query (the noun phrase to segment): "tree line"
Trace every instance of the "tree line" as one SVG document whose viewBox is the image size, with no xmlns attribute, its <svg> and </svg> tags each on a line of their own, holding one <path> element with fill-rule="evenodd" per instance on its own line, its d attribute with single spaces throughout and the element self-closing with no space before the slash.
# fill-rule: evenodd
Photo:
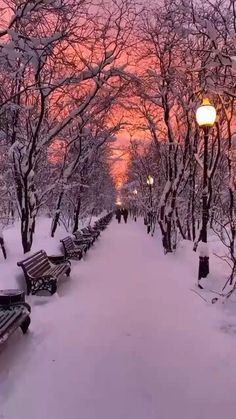
<svg viewBox="0 0 236 419">
<path fill-rule="evenodd" d="M 150 208 L 149 190 L 145 182 L 148 175 L 155 177 L 152 192 L 152 210 L 161 231 L 164 252 L 173 252 L 180 238 L 192 239 L 195 249 L 201 240 L 201 217 L 203 146 L 203 136 L 196 123 L 195 112 L 203 97 L 207 95 L 217 108 L 217 121 L 210 134 L 209 143 L 208 191 L 209 225 L 221 239 L 227 250 L 225 258 L 232 268 L 231 281 L 235 273 L 236 262 L 235 249 L 236 222 L 235 217 L 236 139 L 235 134 L 236 6 L 233 0 L 201 1 L 169 0 L 141 5 L 135 0 L 104 0 L 94 3 L 89 0 L 2 0 L 1 11 L 5 19 L 0 31 L 0 93 L 1 197 L 1 219 L 20 217 L 23 252 L 31 250 L 37 216 L 47 210 L 52 216 L 51 235 L 55 234 L 59 220 L 75 232 L 81 217 L 112 206 L 115 200 L 115 186 L 111 173 L 112 149 L 119 133 L 124 127 L 130 132 L 129 163 L 124 198 L 144 215 Z"/>
</svg>

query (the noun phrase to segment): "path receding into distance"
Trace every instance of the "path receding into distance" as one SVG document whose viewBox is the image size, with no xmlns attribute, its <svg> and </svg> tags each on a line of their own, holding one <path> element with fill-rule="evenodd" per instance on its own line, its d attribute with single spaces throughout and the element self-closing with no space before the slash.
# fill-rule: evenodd
<svg viewBox="0 0 236 419">
<path fill-rule="evenodd" d="M 17 332 L 0 351 L 0 419 L 212 419 L 236 419 L 236 385 L 235 338 L 224 333 L 218 326 L 219 321 L 215 309 L 205 303 L 189 289 L 194 287 L 192 267 L 177 255 L 164 256 L 158 238 L 146 236 L 143 224 L 130 221 L 119 225 L 114 220 L 93 247 L 82 262 L 73 262 L 71 279 L 66 281 L 59 287 L 58 294 L 50 298 L 32 298 L 32 321 L 30 332 L 26 337 Z"/>
</svg>

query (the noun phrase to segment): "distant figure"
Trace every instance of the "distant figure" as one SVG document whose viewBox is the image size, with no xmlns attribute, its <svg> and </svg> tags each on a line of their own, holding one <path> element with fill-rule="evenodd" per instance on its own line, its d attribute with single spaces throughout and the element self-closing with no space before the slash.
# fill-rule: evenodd
<svg viewBox="0 0 236 419">
<path fill-rule="evenodd" d="M 122 213 L 125 223 L 127 223 L 128 214 L 128 210 L 125 208 L 123 208 Z"/>
<path fill-rule="evenodd" d="M 4 258 L 5 260 L 7 257 L 5 247 L 4 241 L 3 234 L 1 226 L 0 227 L 0 246 L 1 246 Z"/>
<path fill-rule="evenodd" d="M 117 208 L 116 211 L 116 218 L 118 221 L 119 224 L 121 220 L 121 217 L 122 213 L 120 208 Z"/>
<path fill-rule="evenodd" d="M 136 208 L 133 208 L 132 215 L 135 222 L 137 221 L 137 212 Z"/>
</svg>

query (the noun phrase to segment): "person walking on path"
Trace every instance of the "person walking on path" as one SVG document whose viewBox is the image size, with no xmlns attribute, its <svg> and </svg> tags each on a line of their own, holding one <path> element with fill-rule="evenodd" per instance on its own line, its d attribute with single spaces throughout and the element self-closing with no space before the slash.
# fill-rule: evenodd
<svg viewBox="0 0 236 419">
<path fill-rule="evenodd" d="M 118 221 L 119 224 L 121 220 L 121 217 L 122 213 L 120 208 L 117 208 L 116 211 L 116 218 Z"/>
<path fill-rule="evenodd" d="M 122 213 L 125 223 L 127 223 L 128 214 L 128 210 L 125 208 L 123 208 Z"/>
</svg>

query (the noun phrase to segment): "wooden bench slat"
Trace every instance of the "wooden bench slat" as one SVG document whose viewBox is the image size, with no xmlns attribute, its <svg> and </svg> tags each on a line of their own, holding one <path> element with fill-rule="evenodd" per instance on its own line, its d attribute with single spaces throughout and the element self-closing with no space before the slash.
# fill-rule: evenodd
<svg viewBox="0 0 236 419">
<path fill-rule="evenodd" d="M 50 265 L 49 261 L 45 260 L 46 259 L 42 259 L 40 260 L 34 261 L 33 260 L 31 264 L 26 264 L 24 265 L 27 270 L 30 270 L 34 268 L 34 267 L 38 267 L 40 268 L 41 266 L 45 266 L 46 268 L 46 266 L 50 267 Z"/>
<path fill-rule="evenodd" d="M 33 267 L 27 268 L 27 269 L 29 273 L 33 276 L 36 274 L 37 275 L 39 275 L 47 271 L 51 267 L 50 263 L 48 263 L 44 261 L 43 261 L 39 264 L 31 266 Z"/>
<path fill-rule="evenodd" d="M 18 310 L 14 310 L 8 311 L 8 314 L 3 324 L 1 324 L 0 329 L 0 336 L 4 334 L 7 329 L 8 329 L 10 325 L 14 323 L 16 319 L 22 315 L 22 312 L 19 308 Z"/>
<path fill-rule="evenodd" d="M 39 251 L 34 254 L 30 256 L 29 256 L 23 260 L 18 262 L 17 264 L 20 266 L 22 264 L 27 265 L 27 263 L 31 263 L 32 261 L 33 260 L 38 258 L 47 256 L 45 251 L 43 250 L 41 250 Z"/>
<path fill-rule="evenodd" d="M 35 264 L 40 263 L 43 261 L 47 260 L 47 255 L 43 254 L 40 255 L 36 258 L 32 257 L 32 259 L 31 260 L 27 260 L 26 263 L 23 264 L 29 268 L 31 268 L 29 267 Z"/>
<path fill-rule="evenodd" d="M 23 303 L 21 304 L 15 304 L 8 307 L 10 308 L 4 308 L 0 306 L 0 319 L 1 323 L 0 334 L 0 344 L 4 343 L 13 332 L 20 326 L 24 335 L 27 331 L 31 321 L 30 318 L 30 312 L 31 310 L 28 304 Z"/>
<path fill-rule="evenodd" d="M 63 273 L 65 271 L 66 267 L 62 266 L 62 267 L 60 266 L 56 266 L 58 267 L 53 267 L 47 272 L 47 276 L 48 274 L 51 275 L 60 275 L 60 273 Z"/>
<path fill-rule="evenodd" d="M 9 317 L 9 313 L 10 314 L 8 310 L 4 310 L 4 312 L 3 310 L 0 316 L 0 327 L 1 329 L 1 325 L 4 324 L 5 320 Z"/>
</svg>

